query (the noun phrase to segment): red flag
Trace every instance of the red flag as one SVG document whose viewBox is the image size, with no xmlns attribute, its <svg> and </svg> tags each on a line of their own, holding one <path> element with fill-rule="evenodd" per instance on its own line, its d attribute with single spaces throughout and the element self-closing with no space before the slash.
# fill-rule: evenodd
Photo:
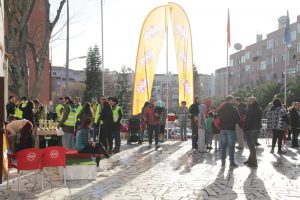
<svg viewBox="0 0 300 200">
<path fill-rule="evenodd" d="M 228 10 L 228 14 L 227 29 L 227 44 L 230 48 L 231 43 L 230 38 L 230 21 L 229 8 Z"/>
</svg>

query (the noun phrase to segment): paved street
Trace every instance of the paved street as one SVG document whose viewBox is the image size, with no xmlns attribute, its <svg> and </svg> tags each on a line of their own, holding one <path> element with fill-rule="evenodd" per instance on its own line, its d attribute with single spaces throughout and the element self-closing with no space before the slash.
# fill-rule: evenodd
<svg viewBox="0 0 300 200">
<path fill-rule="evenodd" d="M 9 190 L 6 189 L 6 184 L 0 185 L 0 195 L 1 199 L 56 199 L 118 199 L 122 200 L 129 199 L 157 199 L 161 200 L 190 199 L 276 199 L 284 200 L 289 199 L 300 199 L 300 172 L 299 168 L 300 162 L 300 150 L 287 148 L 287 154 L 281 156 L 269 153 L 270 148 L 266 146 L 266 139 L 260 139 L 262 146 L 258 148 L 258 154 L 259 166 L 255 171 L 242 164 L 248 155 L 248 149 L 236 152 L 236 160 L 240 167 L 230 170 L 228 161 L 225 168 L 221 168 L 221 163 L 219 153 L 213 150 L 209 153 L 200 153 L 191 150 L 191 141 L 184 142 L 174 141 L 166 141 L 157 152 L 153 148 L 148 151 L 147 144 L 140 146 L 134 144 L 128 145 L 124 143 L 122 153 L 113 156 L 114 161 L 110 162 L 106 160 L 101 160 L 101 168 L 97 174 L 97 179 L 88 181 L 67 181 L 67 188 L 61 183 L 56 169 L 47 169 L 44 181 L 44 188 L 43 192 L 39 183 L 33 189 L 32 184 L 33 175 L 27 176 L 23 178 L 21 183 L 22 187 L 20 193 L 17 192 L 17 181 L 11 182 Z"/>
</svg>

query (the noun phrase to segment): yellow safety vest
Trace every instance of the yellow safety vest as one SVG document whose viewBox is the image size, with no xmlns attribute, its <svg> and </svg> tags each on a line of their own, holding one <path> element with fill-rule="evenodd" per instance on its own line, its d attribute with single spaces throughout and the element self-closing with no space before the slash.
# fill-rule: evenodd
<svg viewBox="0 0 300 200">
<path fill-rule="evenodd" d="M 64 107 L 62 104 L 58 104 L 55 108 L 55 111 L 57 115 L 57 121 L 61 121 L 63 114 L 62 116 L 61 109 L 65 108 Z"/>
<path fill-rule="evenodd" d="M 82 109 L 83 108 L 81 104 L 79 104 L 76 109 L 76 118 L 81 111 Z"/>
<path fill-rule="evenodd" d="M 14 117 L 21 119 L 23 118 L 23 111 L 19 108 L 19 104 L 16 108 L 15 112 Z M 25 108 L 27 104 L 27 102 L 22 102 L 24 103 L 20 103 L 22 108 Z"/>
<path fill-rule="evenodd" d="M 69 126 L 74 127 L 76 122 L 76 108 L 70 108 L 72 107 L 68 105 L 68 106 L 70 110 L 67 120 L 63 123 L 65 126 Z"/>
<path fill-rule="evenodd" d="M 94 115 L 94 123 L 96 124 L 99 118 L 101 111 L 101 104 L 98 104 L 96 110 L 95 114 Z M 100 123 L 103 124 L 103 120 L 101 120 Z"/>
<path fill-rule="evenodd" d="M 122 114 L 122 108 L 120 106 L 116 105 L 113 109 L 113 121 L 116 122 L 118 121 L 119 115 L 119 111 L 120 109 Z"/>
</svg>

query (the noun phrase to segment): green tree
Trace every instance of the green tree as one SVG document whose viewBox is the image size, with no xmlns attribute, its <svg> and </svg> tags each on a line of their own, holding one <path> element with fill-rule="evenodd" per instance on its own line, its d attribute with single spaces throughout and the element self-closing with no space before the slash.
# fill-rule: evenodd
<svg viewBox="0 0 300 200">
<path fill-rule="evenodd" d="M 129 74 L 131 71 L 131 69 L 123 65 L 121 68 L 120 72 L 117 75 L 116 94 L 117 95 L 115 95 L 119 102 L 119 105 L 122 107 L 124 118 L 128 118 L 129 117 L 132 103 L 131 92 L 129 89 Z"/>
<path fill-rule="evenodd" d="M 102 63 L 98 45 L 93 46 L 95 47 L 90 47 L 88 51 L 86 63 L 86 70 L 85 68 L 86 75 L 86 79 L 85 83 L 86 87 L 84 93 L 84 101 L 90 101 L 92 97 L 96 97 L 98 98 L 102 93 L 102 72 L 100 66 Z"/>
<path fill-rule="evenodd" d="M 267 83 L 260 85 L 258 89 L 257 100 L 258 104 L 263 108 L 264 112 L 268 106 L 270 102 L 272 102 L 274 98 L 283 96 L 282 95 L 282 85 L 281 83 L 271 82 L 272 83 Z"/>
<path fill-rule="evenodd" d="M 287 95 L 287 103 L 289 106 L 293 102 L 299 101 L 300 97 L 300 78 L 298 75 L 296 79 L 294 82 L 290 82 L 288 85 L 289 91 Z"/>
<path fill-rule="evenodd" d="M 245 86 L 240 88 L 236 91 L 231 94 L 236 97 L 239 97 L 243 100 L 241 101 L 245 101 L 248 97 L 253 96 L 257 97 L 255 96 L 257 96 L 257 91 L 255 87 L 248 85 Z"/>
<path fill-rule="evenodd" d="M 201 87 L 200 83 L 199 76 L 197 69 L 197 68 L 194 64 L 193 69 L 193 77 L 194 81 L 193 79 L 194 83 L 194 96 L 199 96 L 200 98 L 201 91 Z"/>
<path fill-rule="evenodd" d="M 42 75 L 49 49 L 49 43 L 54 28 L 57 23 L 66 0 L 61 0 L 59 6 L 54 17 L 50 11 L 51 6 L 49 0 L 44 1 L 28 0 L 4 0 L 4 7 L 6 20 L 5 49 L 12 57 L 9 61 L 9 75 L 12 80 L 9 86 L 9 90 L 16 94 L 18 96 L 29 96 L 33 99 L 38 97 L 42 86 Z M 40 5 L 44 6 L 45 11 L 44 15 L 38 25 L 33 23 L 31 20 L 33 11 L 39 8 Z M 35 77 L 35 81 L 32 94 L 29 94 L 28 88 L 29 84 L 29 68 L 28 64 L 31 58 L 33 61 L 34 68 L 32 77 Z"/>
</svg>

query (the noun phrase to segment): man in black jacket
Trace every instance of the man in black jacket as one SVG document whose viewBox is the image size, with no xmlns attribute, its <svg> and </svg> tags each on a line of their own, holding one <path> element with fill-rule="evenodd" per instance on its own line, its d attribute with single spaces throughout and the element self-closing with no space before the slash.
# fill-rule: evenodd
<svg viewBox="0 0 300 200">
<path fill-rule="evenodd" d="M 192 137 L 192 149 L 198 149 L 198 143 L 197 145 L 198 135 L 198 123 L 199 105 L 201 104 L 201 100 L 200 97 L 195 97 L 195 99 L 194 103 L 190 106 L 189 111 L 191 118 Z"/>
<path fill-rule="evenodd" d="M 9 118 L 10 114 L 12 117 L 15 113 L 16 106 L 15 102 L 15 98 L 14 96 L 10 96 L 9 99 L 8 103 L 6 104 L 7 118 L 8 120 Z"/>
<path fill-rule="evenodd" d="M 255 144 L 260 133 L 262 115 L 262 111 L 259 107 L 256 101 L 256 97 L 249 97 L 247 100 L 248 109 L 246 113 L 245 123 L 244 126 L 244 130 L 246 137 L 246 139 L 250 153 L 248 160 L 243 163 L 251 167 L 257 167 L 256 149 Z"/>
<path fill-rule="evenodd" d="M 221 147 L 221 155 L 222 167 L 226 166 L 225 165 L 226 153 L 227 145 L 229 150 L 230 167 L 237 167 L 237 166 L 234 161 L 235 146 L 236 138 L 236 134 L 235 127 L 236 129 L 236 124 L 239 123 L 240 118 L 238 113 L 236 109 L 233 106 L 234 101 L 234 97 L 230 96 L 229 95 L 226 99 L 226 103 L 224 103 L 221 107 L 218 112 L 218 114 L 220 121 L 220 127 Z"/>
</svg>

